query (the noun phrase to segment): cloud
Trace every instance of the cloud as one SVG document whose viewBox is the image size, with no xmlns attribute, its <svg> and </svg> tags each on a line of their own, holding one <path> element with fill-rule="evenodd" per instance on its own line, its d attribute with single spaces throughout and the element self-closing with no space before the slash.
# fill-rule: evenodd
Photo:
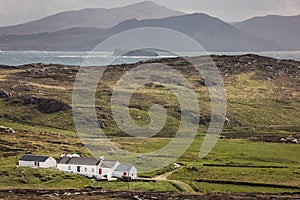
<svg viewBox="0 0 300 200">
<path fill-rule="evenodd" d="M 190 0 L 186 1 L 178 0 L 172 0 L 171 3 L 167 0 L 156 0 L 159 4 L 165 5 L 174 9 L 180 9 L 189 12 L 203 12 L 220 18 L 226 21 L 238 21 L 243 20 L 249 18 L 253 16 L 262 15 L 276 14 L 283 15 L 296 15 L 300 14 L 300 0 Z"/>
<path fill-rule="evenodd" d="M 99 6 L 95 2 L 87 0 L 70 0 L 66 1 L 58 0 L 0 0 L 0 25 L 6 25 L 19 23 L 41 18 L 46 16 L 67 10 L 80 9 L 90 7 L 95 7 Z"/>
</svg>

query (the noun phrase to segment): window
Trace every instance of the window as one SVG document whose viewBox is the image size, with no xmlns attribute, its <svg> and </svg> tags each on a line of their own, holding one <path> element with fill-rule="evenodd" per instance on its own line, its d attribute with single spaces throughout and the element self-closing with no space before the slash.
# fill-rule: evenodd
<svg viewBox="0 0 300 200">
<path fill-rule="evenodd" d="M 92 173 L 94 173 L 94 168 L 91 169 Z"/>
<path fill-rule="evenodd" d="M 85 172 L 87 172 L 87 167 L 85 167 Z"/>
<path fill-rule="evenodd" d="M 77 172 L 80 172 L 80 166 L 77 166 Z"/>
<path fill-rule="evenodd" d="M 71 170 L 71 166 L 68 166 L 68 170 L 70 171 Z"/>
</svg>

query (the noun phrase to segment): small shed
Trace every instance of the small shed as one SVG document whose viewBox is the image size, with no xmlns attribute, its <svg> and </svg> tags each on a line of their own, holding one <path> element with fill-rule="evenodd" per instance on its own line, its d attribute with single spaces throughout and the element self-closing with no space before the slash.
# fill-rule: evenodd
<svg viewBox="0 0 300 200">
<path fill-rule="evenodd" d="M 35 155 L 27 154 L 23 156 L 18 160 L 17 166 L 24 167 L 28 167 L 45 168 L 56 168 L 56 164 L 57 164 L 56 160 L 50 156 L 41 156 Z"/>
<path fill-rule="evenodd" d="M 113 177 L 124 180 L 125 181 L 129 181 L 133 179 L 136 179 L 137 177 L 137 170 L 134 166 L 130 165 L 119 165 L 115 170 L 113 173 Z"/>
<path fill-rule="evenodd" d="M 98 179 L 111 179 L 113 175 L 113 171 L 120 165 L 119 161 L 113 160 L 101 160 L 99 167 L 98 174 L 96 177 Z"/>
</svg>

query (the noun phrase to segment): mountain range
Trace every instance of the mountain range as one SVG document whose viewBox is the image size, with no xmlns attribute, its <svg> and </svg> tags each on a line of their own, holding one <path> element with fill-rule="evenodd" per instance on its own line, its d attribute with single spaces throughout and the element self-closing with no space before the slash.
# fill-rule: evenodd
<svg viewBox="0 0 300 200">
<path fill-rule="evenodd" d="M 235 24 L 235 28 L 236 27 L 241 30 L 260 37 L 266 39 L 272 40 L 276 42 L 280 46 L 282 50 L 300 50 L 300 15 L 296 16 L 286 16 L 270 15 L 263 17 L 255 17 L 245 21 Z"/>
<path fill-rule="evenodd" d="M 0 35 L 11 35 L 9 34 L 18 35 L 31 34 L 36 33 L 51 32 L 78 27 L 110 28 L 125 20 L 132 19 L 154 19 L 181 15 L 185 14 L 185 13 L 169 9 L 163 6 L 158 5 L 150 1 L 146 1 L 144 2 L 138 3 L 130 5 L 123 7 L 108 9 L 100 8 L 92 8 L 80 10 L 63 12 L 43 18 L 39 20 L 17 25 L 4 27 L 0 27 Z"/>
<path fill-rule="evenodd" d="M 214 18 L 204 14 L 190 14 L 188 15 L 184 15 L 159 19 L 154 19 L 140 20 L 134 19 L 125 21 L 109 29 L 87 28 L 74 28 L 48 33 L 43 33 L 24 35 L 6 35 L 0 36 L 0 49 L 5 50 L 50 50 L 77 51 L 86 51 L 91 50 L 98 44 L 107 38 L 117 33 L 135 28 L 146 27 L 158 27 L 172 29 L 183 33 L 198 41 L 207 51 L 248 51 L 261 50 L 259 51 L 274 49 L 278 48 L 275 43 L 268 41 L 241 31 L 230 25 L 216 18 Z"/>
<path fill-rule="evenodd" d="M 90 51 L 98 44 L 109 37 L 117 33 L 135 28 L 148 27 L 158 27 L 172 29 L 184 33 L 199 42 L 207 51 L 266 51 L 289 50 L 300 50 L 300 42 L 299 38 L 300 32 L 300 16 L 289 17 L 277 16 L 256 17 L 245 21 L 233 24 L 226 23 L 220 19 L 201 13 L 187 14 L 169 9 L 158 5 L 150 1 L 147 1 L 119 8 L 108 9 L 98 8 L 85 9 L 76 11 L 71 11 L 60 13 L 35 21 L 13 26 L 4 27 L 0 27 L 0 50 L 13 50 L 68 51 Z"/>
</svg>

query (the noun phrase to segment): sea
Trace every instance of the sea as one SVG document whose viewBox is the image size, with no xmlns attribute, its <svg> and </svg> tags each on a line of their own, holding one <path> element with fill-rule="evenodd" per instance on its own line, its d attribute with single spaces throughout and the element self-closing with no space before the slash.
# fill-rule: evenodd
<svg viewBox="0 0 300 200">
<path fill-rule="evenodd" d="M 119 57 L 113 56 L 113 52 L 73 52 L 51 51 L 0 51 L 0 65 L 6 65 L 15 66 L 34 63 L 57 64 L 67 65 L 84 66 L 100 66 L 120 64 L 128 64 L 151 59 L 155 57 L 146 57 L 132 56 L 128 57 L 124 56 Z M 176 55 L 187 56 L 212 55 L 232 55 L 255 54 L 280 59 L 290 59 L 300 61 L 300 51 L 277 51 L 275 52 L 223 52 L 189 53 L 179 53 Z M 172 57 L 177 57 L 174 55 L 162 55 L 155 58 Z"/>
</svg>

